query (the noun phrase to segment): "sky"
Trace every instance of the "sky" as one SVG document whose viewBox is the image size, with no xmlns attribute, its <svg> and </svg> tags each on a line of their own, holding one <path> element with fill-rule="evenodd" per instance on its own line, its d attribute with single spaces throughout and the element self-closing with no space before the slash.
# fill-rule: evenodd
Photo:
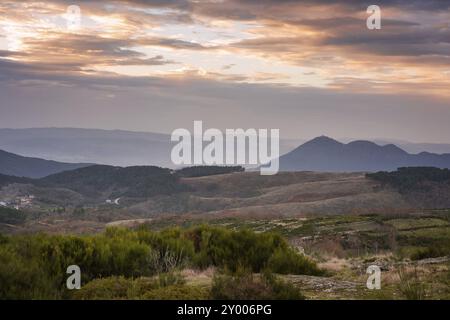
<svg viewBox="0 0 450 320">
<path fill-rule="evenodd" d="M 73 127 L 128 130 L 170 133 L 177 128 L 192 128 L 194 120 L 203 120 L 205 128 L 278 128 L 282 138 L 306 139 L 321 135 L 362 139 L 388 138 L 422 142 L 450 143 L 450 0 L 395 0 L 377 1 L 343 0 L 226 0 L 44 1 L 4 1 L 0 3 L 0 128 L 53 127 Z M 381 10 L 381 30 L 369 30 L 366 26 L 367 6 L 377 4 Z"/>
</svg>

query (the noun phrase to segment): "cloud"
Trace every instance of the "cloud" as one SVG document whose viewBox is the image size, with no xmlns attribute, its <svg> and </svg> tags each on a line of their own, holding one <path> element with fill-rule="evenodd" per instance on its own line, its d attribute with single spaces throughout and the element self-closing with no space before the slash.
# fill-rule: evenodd
<svg viewBox="0 0 450 320">
<path fill-rule="evenodd" d="M 359 93 L 351 87 L 331 89 L 302 88 L 269 84 L 238 83 L 197 77 L 181 78 L 131 77 L 112 75 L 94 76 L 84 75 L 45 74 L 35 73 L 24 66 L 14 64 L 7 67 L 9 75 L 15 77 L 14 83 L 2 82 L 0 94 L 3 98 L 0 104 L 0 127 L 23 127 L 66 126 L 169 132 L 176 128 L 191 128 L 193 120 L 202 119 L 207 127 L 228 128 L 280 128 L 283 137 L 307 138 L 322 134 L 340 137 L 349 136 L 358 138 L 381 137 L 393 137 L 419 141 L 441 141 L 450 136 L 448 124 L 450 117 L 449 100 L 439 100 L 410 93 L 406 94 Z M 5 70 L 5 63 L 0 63 L 1 75 Z M 65 84 L 55 88 L 54 81 Z M 31 83 L 26 83 L 31 79 L 36 79 Z M 114 99 L 106 98 L 114 95 Z M 21 81 L 26 82 L 19 86 Z"/>
<path fill-rule="evenodd" d="M 203 50 L 214 49 L 214 47 L 210 47 L 204 46 L 198 43 L 186 41 L 178 39 L 164 38 L 155 38 L 151 39 L 142 39 L 136 42 L 140 45 L 153 46 L 157 46 L 166 47 L 174 49 L 200 50 Z"/>
<path fill-rule="evenodd" d="M 290 136 L 327 133 L 331 135 L 354 136 L 360 131 L 375 136 L 385 128 L 387 135 L 439 140 L 439 134 L 450 136 L 447 128 L 437 131 L 449 121 L 450 51 L 450 1 L 427 1 L 405 0 L 377 1 L 382 9 L 382 30 L 367 30 L 366 23 L 368 1 L 333 0 L 267 0 L 125 1 L 77 1 L 82 10 L 82 27 L 78 30 L 68 30 L 62 16 L 71 1 L 52 1 L 43 2 L 1 1 L 0 6 L 0 28 L 5 31 L 0 40 L 1 126 L 52 125 L 93 126 L 166 131 L 172 126 L 184 125 L 196 117 L 202 117 L 216 125 L 283 128 Z M 8 40 L 17 43 L 17 50 L 8 50 Z M 101 120 L 94 115 L 99 112 L 103 115 Z"/>
</svg>

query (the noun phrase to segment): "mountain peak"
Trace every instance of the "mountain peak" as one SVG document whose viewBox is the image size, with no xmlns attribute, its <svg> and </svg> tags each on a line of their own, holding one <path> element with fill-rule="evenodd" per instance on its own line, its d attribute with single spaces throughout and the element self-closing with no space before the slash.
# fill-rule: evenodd
<svg viewBox="0 0 450 320">
<path fill-rule="evenodd" d="M 388 144 L 381 147 L 386 151 L 387 151 L 391 153 L 404 154 L 408 154 L 408 153 L 399 147 L 393 144 Z"/>
<path fill-rule="evenodd" d="M 380 146 L 375 143 L 367 140 L 354 140 L 356 141 L 352 141 L 347 144 L 349 146 Z"/>
<path fill-rule="evenodd" d="M 317 152 L 326 151 L 332 149 L 337 149 L 344 145 L 343 144 L 329 137 L 322 135 L 306 142 L 298 147 L 294 150 L 290 152 L 290 154 L 294 154 L 299 151 L 303 150 L 304 151 L 315 153 Z"/>
<path fill-rule="evenodd" d="M 321 136 L 319 136 L 305 143 L 304 145 L 309 144 L 317 144 L 338 145 L 342 145 L 342 143 L 327 136 L 323 135 Z"/>
<path fill-rule="evenodd" d="M 69 163 L 59 162 L 37 158 L 22 156 L 2 150 L 0 150 L 0 174 L 19 177 L 40 178 L 52 174 L 68 170 L 72 170 L 90 165 L 91 164 L 75 163 Z"/>
</svg>

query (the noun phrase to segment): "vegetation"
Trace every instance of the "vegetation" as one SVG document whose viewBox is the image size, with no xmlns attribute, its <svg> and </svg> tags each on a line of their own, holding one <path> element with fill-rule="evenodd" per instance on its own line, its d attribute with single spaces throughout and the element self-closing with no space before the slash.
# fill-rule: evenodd
<svg viewBox="0 0 450 320">
<path fill-rule="evenodd" d="M 8 175 L 0 174 L 0 187 L 5 186 L 9 184 L 16 183 L 29 183 L 33 180 L 32 179 L 20 177 L 12 176 Z"/>
<path fill-rule="evenodd" d="M 0 186 L 3 179 L 5 184 L 16 182 L 20 182 L 25 183 L 26 181 L 40 187 L 53 188 L 64 188 L 72 190 L 90 198 L 98 196 L 103 192 L 112 192 L 110 197 L 130 197 L 135 198 L 150 197 L 158 195 L 169 195 L 189 190 L 188 186 L 180 183 L 179 177 L 195 177 L 221 174 L 244 171 L 244 168 L 240 166 L 197 166 L 184 168 L 174 172 L 170 169 L 153 166 L 134 166 L 125 168 L 103 165 L 95 165 L 70 171 L 61 172 L 41 179 L 28 179 L 23 181 L 19 178 L 4 176 L 0 177 Z"/>
<path fill-rule="evenodd" d="M 35 181 L 38 186 L 55 188 L 60 187 L 67 188 L 89 197 L 96 196 L 101 192 L 113 190 L 111 197 L 149 197 L 157 195 L 166 195 L 187 190 L 185 186 L 180 183 L 177 175 L 173 174 L 171 170 L 154 166 L 137 166 L 124 168 L 102 165 L 95 165 L 84 168 L 55 174 Z"/>
<path fill-rule="evenodd" d="M 268 268 L 277 273 L 314 274 L 320 274 L 321 270 L 311 261 L 302 255 L 295 253 L 285 240 L 277 234 L 273 233 L 262 233 L 258 234 L 248 230 L 233 231 L 222 228 L 203 226 L 187 231 L 187 237 L 191 239 L 197 253 L 194 259 L 195 263 L 200 267 L 206 267 L 212 265 L 222 267 L 234 273 L 241 268 L 248 268 L 254 272 L 259 272 Z"/>
<path fill-rule="evenodd" d="M 426 291 L 424 283 L 419 279 L 417 268 L 412 271 L 407 270 L 404 268 L 400 268 L 398 272 L 400 280 L 398 284 L 400 291 L 407 300 L 423 300 L 425 297 Z"/>
<path fill-rule="evenodd" d="M 0 223 L 10 224 L 14 225 L 23 223 L 26 219 L 25 213 L 22 212 L 22 211 L 0 206 Z"/>
<path fill-rule="evenodd" d="M 188 167 L 177 170 L 176 172 L 179 176 L 186 177 L 197 177 L 214 175 L 231 173 L 236 172 L 242 172 L 246 170 L 241 166 L 194 166 L 192 167 Z"/>
<path fill-rule="evenodd" d="M 433 258 L 445 256 L 450 255 L 450 246 L 444 246 L 440 245 L 442 246 L 435 246 L 423 248 L 416 249 L 411 255 L 411 259 L 414 260 L 420 260 L 429 258 Z"/>
<path fill-rule="evenodd" d="M 281 280 L 269 273 L 265 273 L 261 275 L 254 275 L 248 272 L 244 272 L 233 275 L 219 275 L 214 278 L 211 293 L 211 298 L 221 300 L 243 300 L 247 299 L 252 300 L 303 300 L 305 298 L 297 287 Z"/>
<path fill-rule="evenodd" d="M 385 185 L 389 185 L 399 190 L 400 193 L 405 193 L 413 191 L 426 191 L 430 189 L 430 183 L 446 184 L 450 185 L 450 169 L 442 169 L 431 167 L 403 167 L 393 172 L 384 172 L 384 171 L 366 174 L 367 177 L 378 181 Z"/>
<path fill-rule="evenodd" d="M 190 300 L 205 299 L 209 297 L 209 292 L 203 288 L 186 285 L 184 280 L 180 275 L 169 273 L 167 274 L 161 274 L 157 277 L 149 278 L 140 277 L 134 279 L 121 276 L 115 276 L 104 278 L 96 279 L 88 283 L 79 290 L 75 291 L 72 297 L 74 299 L 87 300 L 108 299 L 106 300 L 141 299 L 145 299 L 150 300 L 154 299 L 169 300 L 179 300 L 183 299 Z"/>
<path fill-rule="evenodd" d="M 99 297 L 112 286 L 116 289 L 104 298 L 125 298 L 130 296 L 130 290 L 143 283 L 132 280 L 137 278 L 148 277 L 175 271 L 187 267 L 200 269 L 213 266 L 224 272 L 234 273 L 242 269 L 258 272 L 268 271 L 280 273 L 317 274 L 323 273 L 315 263 L 294 251 L 281 236 L 272 233 L 258 234 L 248 231 L 233 231 L 216 227 L 201 226 L 188 229 L 171 228 L 156 233 L 143 227 L 135 230 L 112 228 L 102 234 L 89 236 L 31 235 L 2 237 L 0 243 L 0 299 L 46 299 L 70 298 L 70 292 L 65 289 L 66 269 L 69 265 L 78 265 L 82 271 L 82 284 L 93 282 L 87 289 L 84 298 Z M 182 285 L 169 277 L 160 276 L 158 284 L 149 284 L 153 291 L 163 287 Z M 179 296 L 189 293 L 191 289 L 186 287 L 180 288 L 171 287 L 172 295 Z M 150 294 L 146 288 L 146 298 L 156 297 L 157 290 Z M 144 295 L 139 293 L 136 297 Z"/>
</svg>

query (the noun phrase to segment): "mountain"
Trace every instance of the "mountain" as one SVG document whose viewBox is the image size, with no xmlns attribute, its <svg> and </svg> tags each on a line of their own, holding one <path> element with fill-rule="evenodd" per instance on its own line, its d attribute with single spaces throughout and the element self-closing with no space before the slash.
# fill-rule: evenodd
<svg viewBox="0 0 450 320">
<path fill-rule="evenodd" d="M 175 143 L 171 141 L 171 134 L 166 134 L 147 132 L 138 132 L 119 130 L 84 129 L 78 128 L 32 128 L 30 129 L 0 129 L 0 149 L 18 154 L 64 162 L 70 162 L 93 163 L 124 167 L 129 166 L 151 165 L 170 168 L 175 168 L 170 158 L 171 150 Z M 280 152 L 283 154 L 295 148 L 300 143 L 296 140 L 280 139 Z"/>
<path fill-rule="evenodd" d="M 400 139 L 386 138 L 371 138 L 369 140 L 379 145 L 393 144 L 399 147 L 405 151 L 412 154 L 416 154 L 422 152 L 427 152 L 439 154 L 450 153 L 450 143 L 445 143 L 413 142 L 405 140 Z M 337 139 L 341 142 L 346 143 L 356 140 L 365 140 L 363 139 L 358 139 L 352 138 L 345 137 Z"/>
<path fill-rule="evenodd" d="M 36 158 L 26 157 L 0 150 L 0 174 L 19 177 L 39 178 L 56 173 L 69 170 L 72 170 L 90 165 L 91 164 L 75 163 L 64 163 Z"/>
<path fill-rule="evenodd" d="M 0 148 L 11 152 L 28 156 L 54 160 L 64 162 L 74 162 L 104 164 L 120 166 L 147 165 L 151 164 L 166 167 L 170 165 L 170 135 L 154 133 L 135 132 L 116 130 L 81 129 L 75 128 L 33 128 L 29 129 L 0 129 Z"/>
<path fill-rule="evenodd" d="M 376 143 L 382 145 L 392 143 L 398 146 L 404 150 L 409 153 L 416 154 L 422 152 L 427 152 L 439 154 L 450 153 L 450 144 L 440 143 L 417 143 L 404 141 L 386 140 L 378 139 L 380 140 L 372 140 Z"/>
<path fill-rule="evenodd" d="M 432 143 L 424 142 L 422 143 L 409 141 L 400 139 L 388 138 L 370 138 L 368 140 L 382 146 L 389 144 L 393 144 L 405 151 L 412 154 L 417 154 L 421 152 L 426 152 L 439 154 L 450 153 L 450 143 Z M 367 139 L 351 137 L 339 137 L 337 140 L 343 143 L 348 143 L 357 140 L 367 140 Z M 292 142 L 298 142 L 290 151 L 297 147 L 301 144 L 306 142 L 307 140 L 302 141 L 300 140 L 292 140 Z"/>
<path fill-rule="evenodd" d="M 441 168 L 450 168 L 450 154 L 443 154 L 441 155 L 425 152 L 417 154 L 410 154 L 398 147 L 392 144 L 381 146 L 369 141 L 355 141 L 345 144 L 325 136 L 321 136 L 313 139 L 303 144 L 292 151 L 280 157 L 280 171 L 316 171 L 339 172 L 372 171 L 391 170 L 395 170 L 400 167 L 427 166 Z"/>
</svg>

